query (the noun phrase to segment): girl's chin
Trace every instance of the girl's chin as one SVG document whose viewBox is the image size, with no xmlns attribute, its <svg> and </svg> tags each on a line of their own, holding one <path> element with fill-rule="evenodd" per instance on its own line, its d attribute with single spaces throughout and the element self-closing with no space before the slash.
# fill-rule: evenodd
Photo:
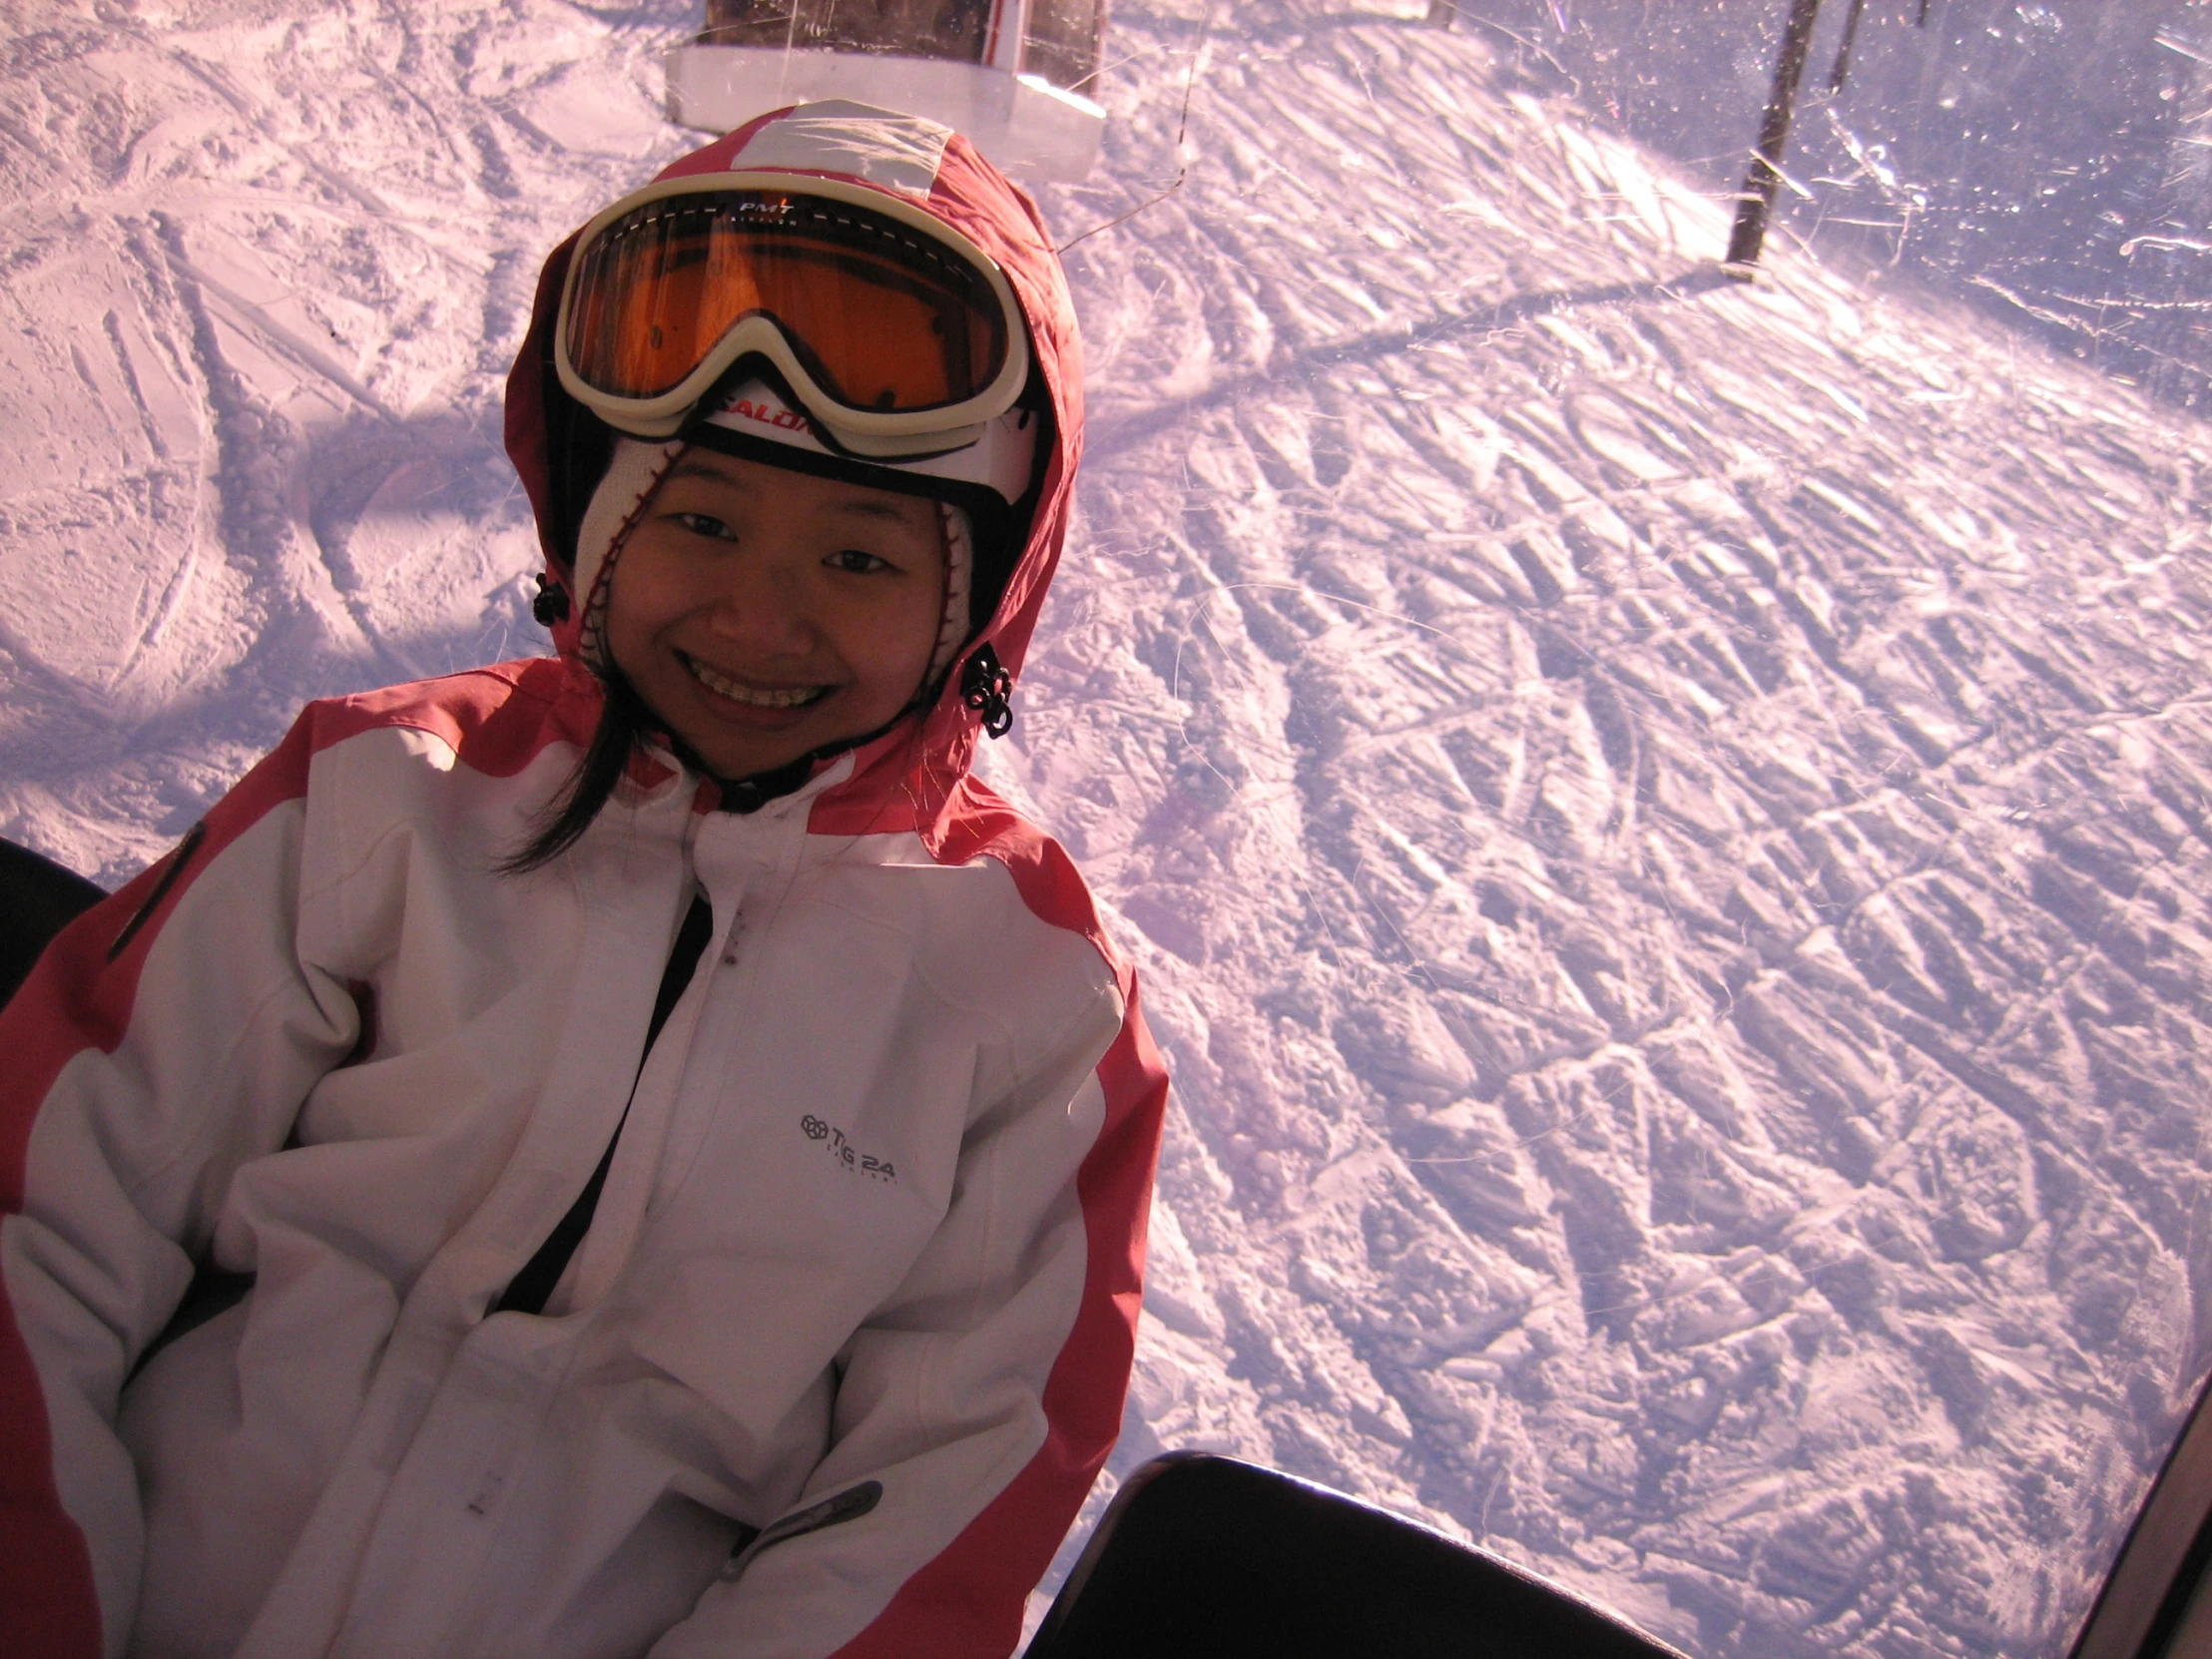
<svg viewBox="0 0 2212 1659">
<path fill-rule="evenodd" d="M 810 753 L 867 733 L 880 721 L 862 727 L 834 717 L 834 709 L 816 708 L 775 712 L 799 717 L 772 725 L 728 721 L 694 722 L 695 731 L 680 731 L 690 749 L 719 779 L 734 781 L 785 768 Z"/>
<path fill-rule="evenodd" d="M 736 780 L 783 768 L 816 749 L 835 740 L 830 737 L 817 738 L 802 730 L 749 732 L 741 735 L 723 731 L 684 736 L 691 749 L 721 779 Z"/>
</svg>

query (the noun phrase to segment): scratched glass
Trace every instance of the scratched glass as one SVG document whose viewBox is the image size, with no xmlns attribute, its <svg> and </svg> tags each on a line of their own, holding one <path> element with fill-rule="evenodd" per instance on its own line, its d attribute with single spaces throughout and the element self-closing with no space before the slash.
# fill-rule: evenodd
<svg viewBox="0 0 2212 1659">
<path fill-rule="evenodd" d="M 1131 1422 L 1114 1467 L 1181 1443 L 1231 1448 L 1419 1515 L 1603 1598 L 1704 1657 L 2065 1653 L 2212 1360 L 2205 1126 L 2212 1081 L 2212 727 L 2202 697 L 2212 311 L 2212 8 L 1827 0 L 1813 17 L 1750 281 L 1721 271 L 1775 87 L 1791 0 L 1519 0 L 1248 7 L 1187 1 L 1114 11 L 1107 47 L 1108 166 L 1044 200 L 1068 250 L 1092 362 L 1080 558 L 1001 764 L 1033 792 L 1137 935 L 1178 1088 Z"/>
<path fill-rule="evenodd" d="M 1603 1598 L 1701 1658 L 2064 1654 L 2212 1360 L 2207 1101 L 2212 1099 L 2212 727 L 2201 687 L 2212 454 L 2212 7 L 2200 1 L 1824 0 L 1807 18 L 1787 130 L 1758 165 L 1794 0 L 1145 0 L 1100 11 L 1083 0 L 1031 0 L 1020 66 L 1108 105 L 1104 153 L 1087 182 L 1040 188 L 1085 327 L 1090 425 L 1078 513 L 1010 734 L 980 764 L 1070 845 L 1133 956 L 1177 1078 L 1121 1471 L 1175 1444 L 1228 1448 L 1418 1515 Z M 600 9 L 529 0 L 205 0 L 159 26 L 124 8 L 10 27 L 0 67 L 0 160 L 22 196 L 1 232 L 0 453 L 0 830 L 115 886 L 169 847 L 306 700 L 545 649 L 528 611 L 535 531 L 499 447 L 499 390 L 544 250 L 696 140 L 663 124 L 658 52 L 697 33 L 992 62 L 988 7 L 965 0 L 660 0 Z M 1745 184 L 1772 202 L 1732 276 Z"/>
</svg>

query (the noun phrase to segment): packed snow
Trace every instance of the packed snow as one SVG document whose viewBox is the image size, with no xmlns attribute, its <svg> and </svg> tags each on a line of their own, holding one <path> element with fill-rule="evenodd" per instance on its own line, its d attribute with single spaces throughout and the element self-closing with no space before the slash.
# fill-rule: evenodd
<svg viewBox="0 0 2212 1659">
<path fill-rule="evenodd" d="M 1141 969 L 1177 1082 L 1122 1473 L 1165 1445 L 1226 1448 L 1373 1498 L 1586 1589 L 1701 1656 L 2059 1654 L 2212 1361 L 2205 1054 L 2212 1051 L 2212 710 L 2193 670 L 2206 619 L 2212 430 L 1939 296 L 1861 286 L 1785 238 L 1754 286 L 1718 276 L 1726 204 L 1514 74 L 1485 37 L 1382 12 L 1191 1 L 1113 17 L 1106 157 L 1088 184 L 1043 190 L 1084 316 L 1092 425 L 1078 524 L 1008 738 L 983 764 L 1078 855 Z M 499 443 L 500 388 L 542 253 L 578 221 L 697 140 L 662 122 L 659 52 L 697 21 L 682 0 L 596 10 L 544 0 L 17 0 L 0 55 L 0 830 L 112 884 L 158 854 L 280 732 L 301 700 L 544 648 L 526 610 L 534 540 Z"/>
</svg>

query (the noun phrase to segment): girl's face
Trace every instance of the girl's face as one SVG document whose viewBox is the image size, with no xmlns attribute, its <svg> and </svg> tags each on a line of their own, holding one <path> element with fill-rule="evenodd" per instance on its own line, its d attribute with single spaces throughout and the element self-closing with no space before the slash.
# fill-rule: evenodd
<svg viewBox="0 0 2212 1659">
<path fill-rule="evenodd" d="M 934 651 L 944 602 L 944 552 L 937 505 L 931 500 L 801 474 L 695 447 L 680 455 L 623 545 L 608 594 L 606 629 L 614 660 L 647 704 L 720 778 L 738 779 L 789 764 L 819 747 L 871 732 L 894 718 L 915 695 Z"/>
</svg>

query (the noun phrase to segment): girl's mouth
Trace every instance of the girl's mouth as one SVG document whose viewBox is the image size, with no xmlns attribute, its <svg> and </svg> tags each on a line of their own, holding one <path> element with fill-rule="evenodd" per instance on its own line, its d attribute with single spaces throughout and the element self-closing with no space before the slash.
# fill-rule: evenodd
<svg viewBox="0 0 2212 1659">
<path fill-rule="evenodd" d="M 827 697 L 836 688 L 829 686 L 772 688 L 752 686 L 724 675 L 687 654 L 679 653 L 687 669 L 700 684 L 718 696 L 749 707 L 782 710 L 807 707 Z"/>
</svg>

